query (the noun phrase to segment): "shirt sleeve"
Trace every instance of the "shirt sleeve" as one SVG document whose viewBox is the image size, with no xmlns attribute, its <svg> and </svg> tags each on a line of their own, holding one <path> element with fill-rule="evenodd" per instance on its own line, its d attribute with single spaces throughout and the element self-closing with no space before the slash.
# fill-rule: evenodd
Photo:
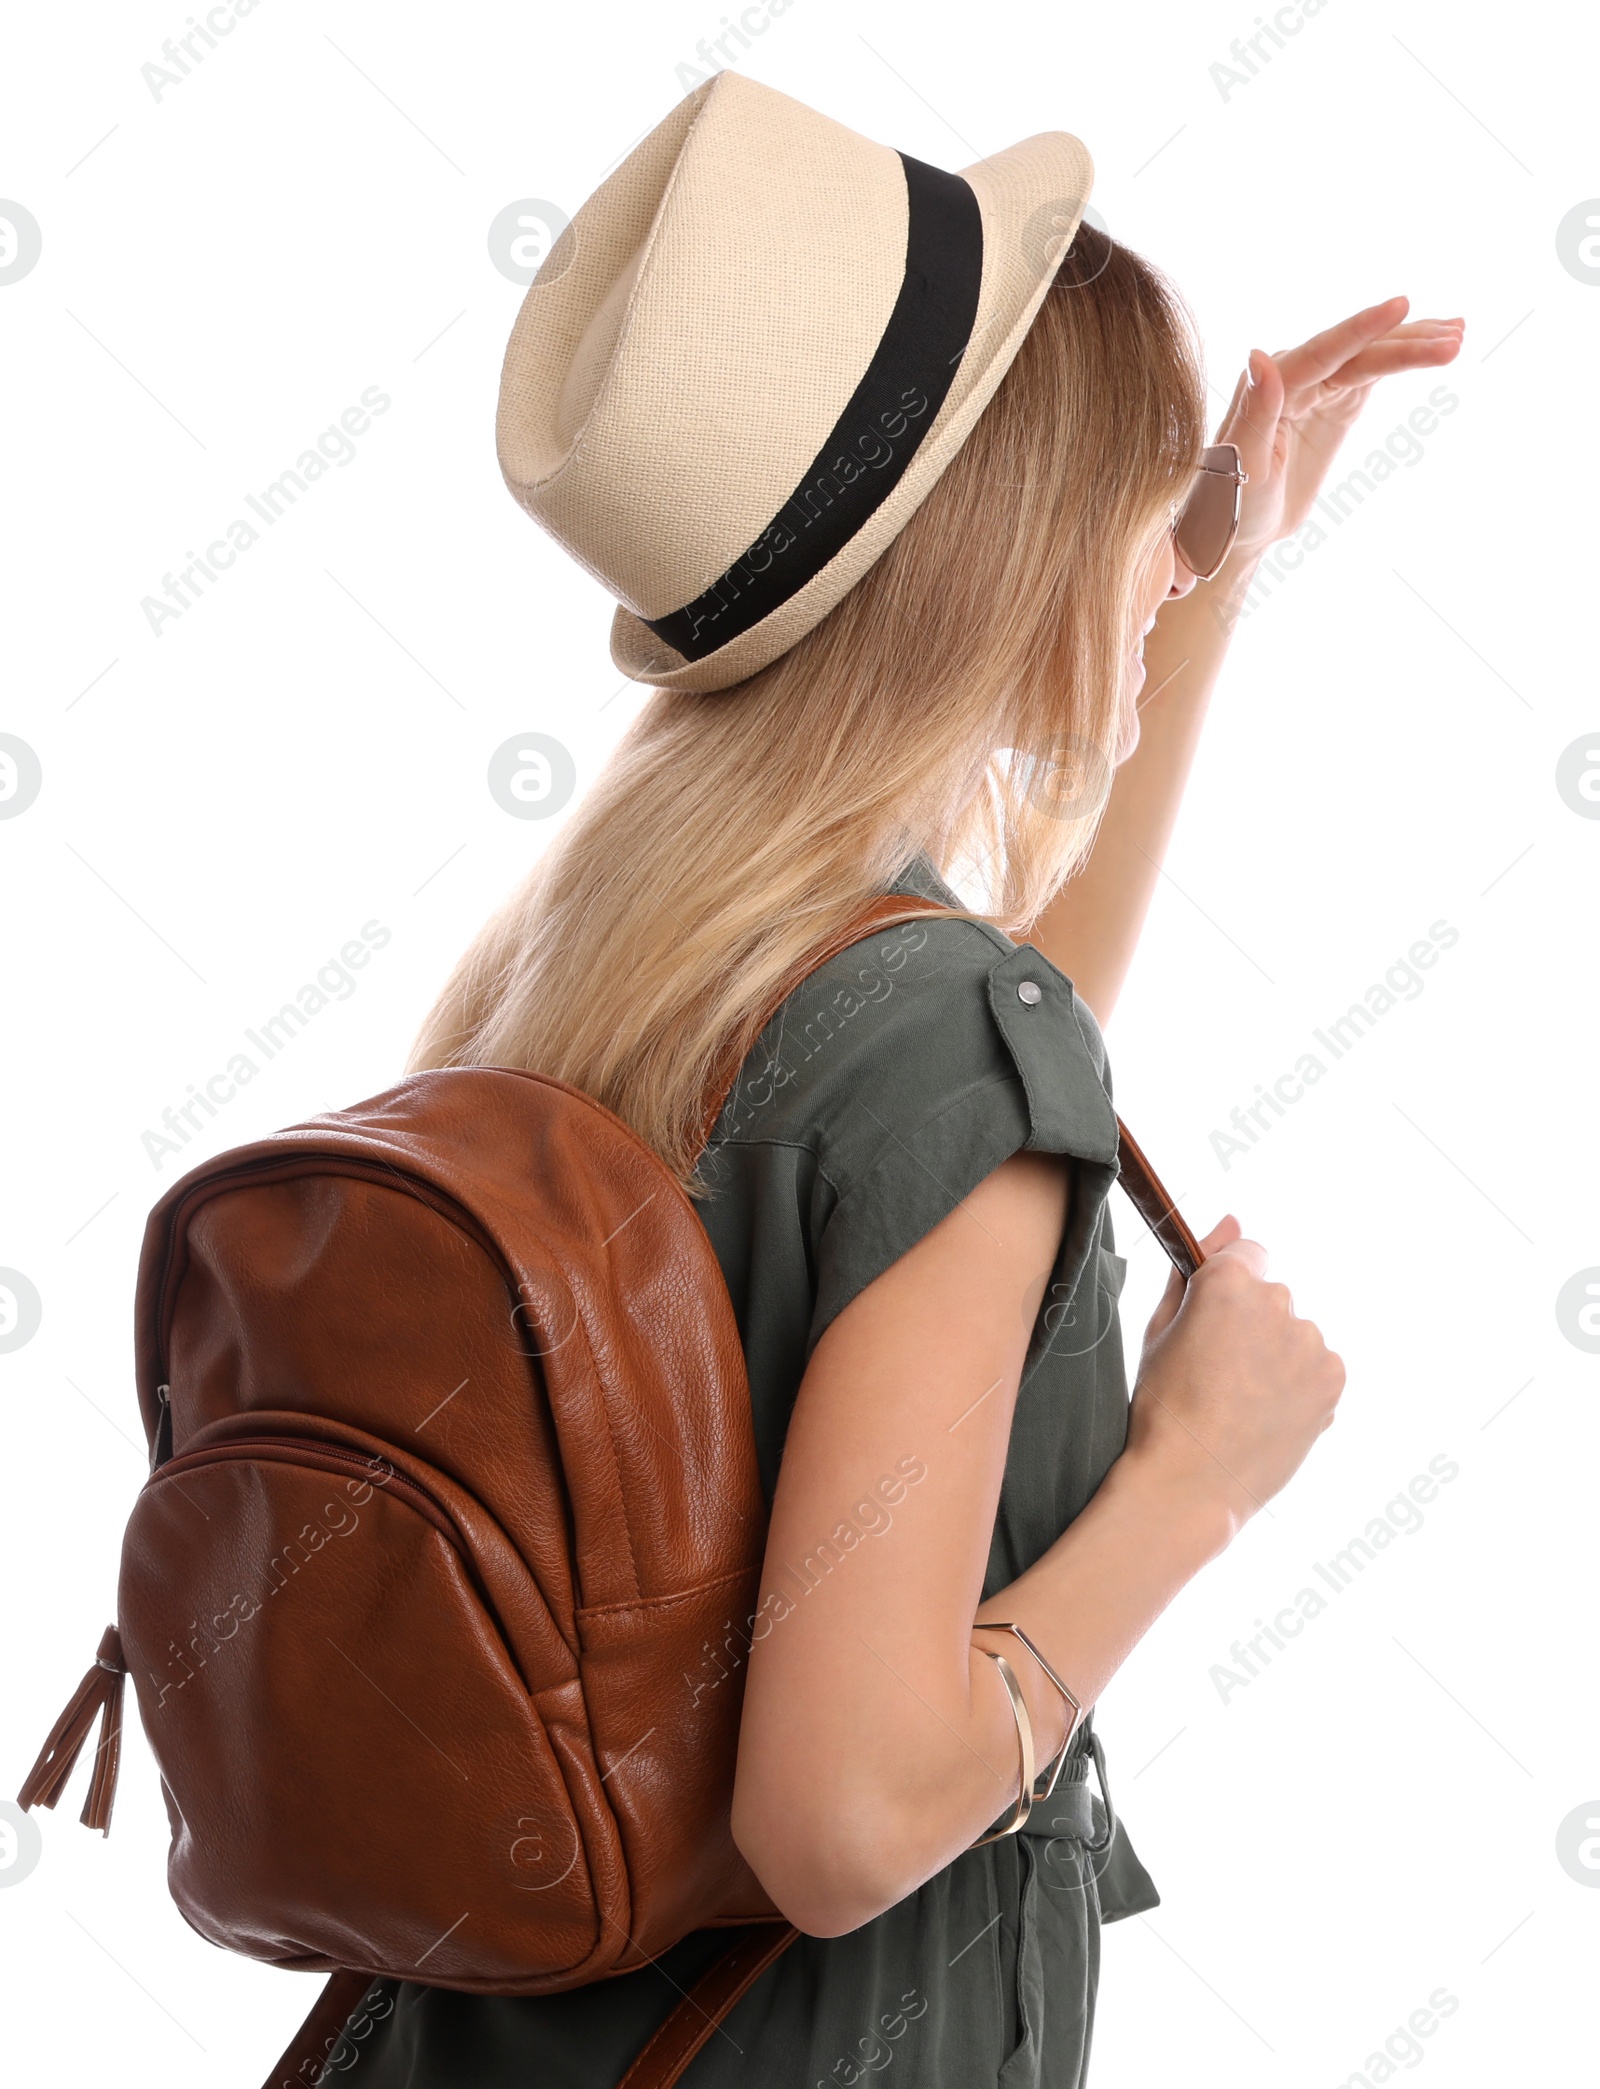
<svg viewBox="0 0 1600 2089">
<path fill-rule="evenodd" d="M 1117 1131 L 1104 1046 L 1097 1026 L 1066 977 L 1039 952 L 972 923 L 944 921 L 906 925 L 897 946 L 905 960 L 893 971 L 847 952 L 791 999 L 785 1036 L 810 1072 L 809 1111 L 819 1157 L 811 1217 L 816 1293 L 806 1355 L 847 1304 L 938 1224 L 992 1171 L 1021 1149 L 1057 1153 L 1074 1160 L 1072 1200 L 1053 1278 L 1052 1298 L 1069 1299 L 1089 1260 L 1107 1193 L 1116 1176 Z"/>
</svg>

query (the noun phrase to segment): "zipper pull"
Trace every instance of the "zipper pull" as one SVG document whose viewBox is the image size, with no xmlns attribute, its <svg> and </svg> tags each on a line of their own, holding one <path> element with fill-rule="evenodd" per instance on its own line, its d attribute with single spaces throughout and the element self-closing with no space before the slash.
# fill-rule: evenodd
<svg viewBox="0 0 1600 2089">
<path fill-rule="evenodd" d="M 160 1406 L 157 1425 L 152 1446 L 150 1469 L 152 1473 L 172 1455 L 173 1442 L 170 1385 L 164 1383 L 157 1386 L 156 1391 Z"/>
</svg>

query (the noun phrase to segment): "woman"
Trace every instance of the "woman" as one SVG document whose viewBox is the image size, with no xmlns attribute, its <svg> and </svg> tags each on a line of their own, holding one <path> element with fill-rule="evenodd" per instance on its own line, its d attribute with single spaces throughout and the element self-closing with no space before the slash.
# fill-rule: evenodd
<svg viewBox="0 0 1600 2089">
<path fill-rule="evenodd" d="M 1157 1904 L 1154 1889 L 1091 1775 L 1099 1750 L 1068 1700 L 1092 1707 L 1161 1609 L 1290 1477 L 1333 1415 L 1345 1372 L 1229 1215 L 1186 1289 L 1174 1278 L 1148 1328 L 1130 1409 L 1115 1302 L 1123 1273 L 1106 1204 L 1116 1143 L 1102 1030 L 1128 968 L 1241 592 L 1266 547 L 1300 526 L 1343 434 L 1378 377 L 1451 360 L 1460 322 L 1408 323 L 1394 298 L 1277 357 L 1253 353 L 1218 433 L 1243 463 L 1242 501 L 1201 478 L 1205 391 L 1190 327 L 1172 292 L 1138 256 L 1079 222 L 1089 170 L 1075 139 L 1039 138 L 953 178 L 904 160 L 731 73 L 688 98 L 586 206 L 523 307 L 501 390 L 500 459 L 519 498 L 622 598 L 613 649 L 631 674 L 662 686 L 533 875 L 466 955 L 422 1033 L 412 1065 L 524 1064 L 575 1082 L 631 1122 L 692 1188 L 738 1310 L 771 1523 L 762 1600 L 773 1625 L 750 1647 L 732 1827 L 756 1879 L 803 1935 L 751 1988 L 687 2071 L 696 2089 L 850 2083 L 891 2064 L 908 2084 L 1067 2088 L 1085 2079 L 1102 1922 Z M 494 1999 L 391 1984 L 352 2056 L 363 2084 L 609 2086 L 728 1939 L 701 1930 L 643 1971 L 554 1997 Z M 876 892 L 937 901 L 957 917 L 893 921 L 822 966 L 751 1039 L 773 986 Z M 1014 1834 L 1026 1732 L 1042 1765 L 1069 1743 L 1054 1790 Z M 704 1108 L 732 1047 L 739 1076 L 703 1151 Z M 964 911 L 951 875 L 986 895 Z"/>
</svg>

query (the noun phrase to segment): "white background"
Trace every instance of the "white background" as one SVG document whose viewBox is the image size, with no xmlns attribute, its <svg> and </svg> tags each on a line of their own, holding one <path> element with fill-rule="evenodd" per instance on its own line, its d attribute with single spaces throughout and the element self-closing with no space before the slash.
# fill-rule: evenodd
<svg viewBox="0 0 1600 2089">
<path fill-rule="evenodd" d="M 1164 1905 L 1106 1933 L 1096 2086 L 1593 2080 L 1590 2010 L 1600 1894 L 1557 1862 L 1558 1827 L 1600 1794 L 1591 1591 L 1600 1363 L 1557 1326 L 1557 1292 L 1600 1257 L 1593 1197 L 1593 898 L 1600 827 L 1557 793 L 1557 758 L 1600 721 L 1593 663 L 1594 354 L 1600 287 L 1562 267 L 1556 226 L 1600 187 L 1592 98 L 1600 41 L 1575 11 L 1329 1 L 1235 83 L 1213 71 L 1257 24 L 1254 0 L 1097 9 L 792 0 L 739 63 L 865 133 L 956 169 L 1032 131 L 1070 128 L 1091 146 L 1104 221 L 1171 273 L 1196 310 L 1220 402 L 1252 346 L 1274 349 L 1398 289 L 1420 315 L 1467 316 L 1459 363 L 1381 390 L 1342 461 L 1355 466 L 1443 379 L 1459 406 L 1240 626 L 1131 985 L 1108 1030 L 1120 1107 L 1201 1230 L 1234 1209 L 1350 1367 L 1341 1417 L 1297 1482 L 1162 1620 L 1101 1707 L 1116 1793 Z M 6 676 L 0 724 L 40 758 L 40 797 L 0 831 L 9 1009 L 1 1260 L 38 1288 L 40 1331 L 0 1360 L 5 1486 L 0 1790 L 14 1791 L 112 1612 L 120 1528 L 145 1467 L 130 1373 L 131 1286 L 144 1213 L 166 1181 L 203 1156 L 387 1084 L 453 957 L 552 831 L 505 815 L 485 789 L 488 758 L 513 733 L 554 734 L 590 780 L 639 701 L 608 662 L 608 604 L 504 494 L 491 440 L 498 365 L 521 292 L 490 264 L 487 227 L 508 202 L 540 197 L 570 212 L 679 95 L 719 3 L 450 9 L 264 0 L 159 100 L 143 77 L 186 8 L 101 2 L 13 15 L 4 74 L 0 189 L 43 227 L 39 265 L 4 289 Z M 131 1731 L 113 1835 L 78 1828 L 83 1772 L 44 1827 L 42 1861 L 0 1897 L 4 2040 L 19 2081 L 254 2085 L 310 2002 L 314 1982 L 219 1954 L 188 1930 L 164 1893 L 165 1818 L 143 1737 Z M 141 1136 L 371 919 L 392 941 L 178 1158 L 149 1159 Z M 393 405 L 204 598 L 154 636 L 140 605 L 374 384 Z M 1439 920 L 1460 940 L 1317 1085 L 1225 1170 L 1211 1137 Z M 1224 1700 L 1212 1672 L 1440 1455 L 1460 1474 L 1287 1649 Z M 1387 2074 L 1367 2058 L 1442 1986 L 1459 2006 Z M 1129 1350 L 1161 1281 L 1150 1247 L 1130 1245 Z"/>
</svg>

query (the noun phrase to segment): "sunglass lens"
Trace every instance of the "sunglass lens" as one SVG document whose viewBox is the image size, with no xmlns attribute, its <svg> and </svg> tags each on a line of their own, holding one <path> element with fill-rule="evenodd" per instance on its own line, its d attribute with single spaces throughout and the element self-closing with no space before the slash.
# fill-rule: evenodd
<svg viewBox="0 0 1600 2089">
<path fill-rule="evenodd" d="M 1232 479 L 1206 471 L 1197 477 L 1195 485 L 1179 516 L 1175 532 L 1176 549 L 1187 567 L 1201 578 L 1209 578 L 1220 567 L 1230 547 L 1236 527 L 1237 485 Z"/>
</svg>

